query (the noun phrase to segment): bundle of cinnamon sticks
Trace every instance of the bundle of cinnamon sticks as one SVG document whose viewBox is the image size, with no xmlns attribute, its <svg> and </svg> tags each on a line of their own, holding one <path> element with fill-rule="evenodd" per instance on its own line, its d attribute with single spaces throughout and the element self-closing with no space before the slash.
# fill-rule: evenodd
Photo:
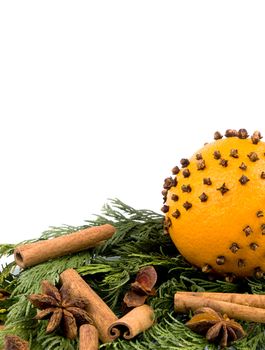
<svg viewBox="0 0 265 350">
<path fill-rule="evenodd" d="M 87 306 L 86 310 L 89 314 L 93 322 L 93 325 L 81 325 L 79 332 L 79 342 L 80 350 L 97 350 L 98 348 L 99 339 L 103 342 L 110 342 L 120 337 L 128 340 L 133 338 L 140 333 L 144 331 L 152 326 L 155 318 L 153 309 L 147 305 L 136 307 L 119 319 L 101 298 L 80 276 L 74 269 L 66 269 L 60 276 L 60 281 L 68 291 L 69 296 L 74 299 L 80 299 L 84 301 Z"/>
<path fill-rule="evenodd" d="M 204 292 L 179 292 L 181 291 L 175 293 L 174 300 L 174 307 L 176 312 L 185 313 L 196 310 L 203 307 L 209 307 L 222 314 L 226 314 L 230 318 L 252 322 L 265 323 L 265 295 L 242 294 L 236 293 L 226 293 Z"/>
</svg>

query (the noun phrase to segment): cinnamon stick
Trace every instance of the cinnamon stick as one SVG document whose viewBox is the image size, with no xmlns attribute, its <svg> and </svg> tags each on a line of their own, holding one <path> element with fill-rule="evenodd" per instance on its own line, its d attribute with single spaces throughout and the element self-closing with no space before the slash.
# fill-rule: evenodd
<svg viewBox="0 0 265 350">
<path fill-rule="evenodd" d="M 94 326 L 96 327 L 99 333 L 99 338 L 103 343 L 112 341 L 112 339 L 108 333 L 108 329 L 111 324 L 117 320 L 117 317 L 108 306 L 100 297 L 80 276 L 74 269 L 66 269 L 60 276 L 60 280 L 64 287 L 68 289 L 68 293 L 71 298 L 76 299 L 80 298 L 85 301 L 87 305 L 85 309 L 93 321 Z"/>
<path fill-rule="evenodd" d="M 110 238 L 115 232 L 115 228 L 109 224 L 99 226 L 91 227 L 71 233 L 72 234 L 65 235 L 55 238 L 23 245 L 17 247 L 14 252 L 14 257 L 16 262 L 20 267 L 24 268 L 36 265 L 54 258 L 88 249 L 89 248 L 94 247 L 103 241 Z"/>
<path fill-rule="evenodd" d="M 225 301 L 216 300 L 204 297 L 187 295 L 178 293 L 176 293 L 174 297 L 174 308 L 176 312 L 187 313 L 190 311 L 194 311 L 200 308 L 205 307 L 209 307 L 222 314 L 226 314 L 230 318 L 261 323 L 265 323 L 265 309 L 243 305 L 241 305 Z"/>
<path fill-rule="evenodd" d="M 253 294 L 228 293 L 210 292 L 194 292 L 180 291 L 176 293 L 178 294 L 203 297 L 204 297 L 216 300 L 229 302 L 232 303 L 260 308 L 264 308 L 265 310 L 265 295 Z"/>
<path fill-rule="evenodd" d="M 115 322 L 110 326 L 108 331 L 110 338 L 114 340 L 121 336 L 125 339 L 129 340 L 135 337 L 135 336 L 151 327 L 154 323 L 155 317 L 153 309 L 149 306 L 145 304 L 145 305 L 140 306 L 133 309 L 124 316 Z"/>
<path fill-rule="evenodd" d="M 79 350 L 98 350 L 99 345 L 98 336 L 98 331 L 95 326 L 89 324 L 85 324 L 81 326 L 79 332 Z"/>
</svg>

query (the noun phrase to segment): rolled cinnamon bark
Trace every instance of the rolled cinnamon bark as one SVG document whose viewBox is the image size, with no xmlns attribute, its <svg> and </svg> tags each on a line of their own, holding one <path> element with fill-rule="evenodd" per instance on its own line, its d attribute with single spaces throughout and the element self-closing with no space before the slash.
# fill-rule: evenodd
<svg viewBox="0 0 265 350">
<path fill-rule="evenodd" d="M 23 245 L 17 247 L 14 252 L 14 257 L 17 265 L 23 268 L 30 267 L 49 260 L 55 258 L 72 253 L 78 252 L 96 246 L 100 242 L 110 238 L 115 232 L 115 228 L 109 224 L 99 226 L 91 227 L 71 233 L 72 234 L 65 235 L 55 238 Z"/>
<path fill-rule="evenodd" d="M 99 333 L 99 337 L 102 342 L 109 342 L 113 340 L 108 333 L 108 329 L 111 324 L 117 320 L 117 317 L 108 306 L 100 297 L 80 276 L 74 269 L 66 269 L 60 276 L 60 280 L 63 285 L 68 289 L 68 293 L 70 297 L 75 298 L 79 298 L 83 300 L 88 304 L 85 309 L 93 321 L 94 326 L 96 327 Z"/>
<path fill-rule="evenodd" d="M 85 324 L 81 326 L 79 332 L 79 350 L 98 350 L 99 345 L 98 336 L 98 331 L 95 326 L 89 324 Z"/>
<path fill-rule="evenodd" d="M 143 306 L 136 307 L 129 312 L 124 316 L 115 322 L 110 326 L 108 331 L 110 338 L 114 340 L 121 336 L 125 339 L 129 340 L 135 337 L 135 336 L 151 327 L 153 324 L 155 319 L 154 310 L 150 306 L 146 305 L 141 305 Z"/>
<path fill-rule="evenodd" d="M 174 308 L 176 312 L 184 313 L 188 313 L 190 310 L 193 311 L 203 307 L 209 307 L 222 314 L 226 314 L 230 318 L 261 323 L 265 323 L 265 309 L 237 304 L 224 301 L 216 300 L 204 297 L 186 295 L 184 294 L 176 293 L 174 297 Z"/>
<path fill-rule="evenodd" d="M 265 295 L 255 294 L 251 294 L 229 293 L 207 292 L 194 292 L 180 291 L 175 294 L 187 295 L 199 297 L 204 297 L 216 300 L 229 302 L 232 303 L 260 308 L 265 308 Z"/>
</svg>

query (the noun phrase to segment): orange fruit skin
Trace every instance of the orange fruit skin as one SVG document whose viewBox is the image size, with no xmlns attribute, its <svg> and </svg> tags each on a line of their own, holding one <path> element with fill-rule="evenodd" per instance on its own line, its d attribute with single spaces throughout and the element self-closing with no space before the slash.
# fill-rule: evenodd
<svg viewBox="0 0 265 350">
<path fill-rule="evenodd" d="M 171 225 L 167 230 L 179 251 L 190 263 L 202 268 L 208 263 L 217 273 L 224 274 L 231 273 L 237 276 L 251 276 L 258 268 L 265 272 L 265 234 L 262 234 L 262 226 L 265 222 L 265 179 L 261 179 L 261 174 L 265 169 L 265 143 L 252 144 L 251 139 L 240 139 L 236 137 L 225 138 L 206 145 L 193 155 L 188 166 L 180 171 L 177 177 L 178 184 L 170 188 L 167 193 L 166 205 L 170 207 L 165 216 L 171 220 Z M 201 153 L 206 166 L 202 171 L 197 169 L 197 162 L 196 153 Z M 220 151 L 222 159 L 228 160 L 227 167 L 220 165 L 220 160 L 215 159 L 213 155 L 214 151 Z M 259 158 L 255 163 L 248 158 L 250 152 L 255 152 Z M 182 192 L 181 185 L 191 185 L 191 193 Z M 238 149 L 238 158 L 233 158 L 230 154 L 231 149 Z M 250 180 L 242 185 L 239 180 L 243 174 Z M 230 190 L 223 194 L 218 189 L 224 184 Z M 189 169 L 191 175 L 186 178 L 182 175 L 184 169 Z M 232 252 L 230 248 L 233 243 L 237 244 L 239 248 L 236 252 Z M 203 184 L 203 178 L 211 178 L 212 185 Z M 182 205 L 187 201 L 193 205 L 187 211 Z M 204 192 L 208 197 L 207 201 L 202 202 L 199 197 Z M 248 235 L 243 231 L 248 225 L 253 231 Z M 220 265 L 216 261 L 219 256 L 224 257 L 224 263 Z M 172 215 L 177 209 L 181 215 L 176 219 Z M 180 198 L 176 201 L 171 199 L 172 194 L 177 194 Z M 239 168 L 242 162 L 248 167 L 245 171 Z M 257 216 L 257 211 L 262 211 L 264 216 Z M 255 242 L 255 249 L 252 248 Z"/>
</svg>

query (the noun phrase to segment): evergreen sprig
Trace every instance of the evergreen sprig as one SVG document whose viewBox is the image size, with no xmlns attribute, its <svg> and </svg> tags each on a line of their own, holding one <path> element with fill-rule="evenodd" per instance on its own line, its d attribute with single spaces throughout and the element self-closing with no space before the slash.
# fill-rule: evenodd
<svg viewBox="0 0 265 350">
<path fill-rule="evenodd" d="M 189 315 L 174 314 L 173 300 L 175 292 L 179 290 L 233 292 L 264 293 L 265 287 L 264 280 L 248 279 L 241 279 L 234 283 L 229 283 L 222 280 L 209 280 L 205 274 L 188 264 L 178 252 L 168 236 L 163 233 L 163 216 L 149 210 L 137 210 L 116 199 L 104 206 L 102 213 L 93 220 L 85 221 L 84 225 L 76 227 L 71 226 L 53 227 L 43 233 L 40 238 L 28 242 L 52 238 L 94 225 L 109 223 L 116 227 L 116 234 L 102 246 L 79 253 L 66 256 L 46 262 L 25 270 L 14 270 L 14 263 L 8 264 L 2 271 L 0 275 L 0 284 L 10 285 L 12 293 L 12 305 L 9 310 L 5 325 L 7 330 L 0 332 L 0 346 L 3 341 L 4 335 L 11 332 L 29 340 L 31 350 L 72 350 L 77 348 L 78 340 L 70 341 L 57 331 L 49 335 L 45 334 L 46 321 L 38 322 L 34 320 L 35 310 L 27 300 L 27 295 L 38 292 L 40 288 L 40 283 L 44 278 L 56 284 L 62 271 L 68 268 L 75 268 L 91 286 L 107 303 L 118 316 L 122 313 L 122 298 L 142 266 L 153 265 L 158 272 L 157 293 L 155 297 L 151 297 L 146 301 L 155 309 L 157 323 L 151 328 L 131 341 L 119 340 L 109 344 L 102 344 L 101 349 L 107 350 L 160 349 L 175 350 L 179 349 L 196 350 L 213 350 L 219 348 L 209 343 L 202 337 L 190 331 L 184 324 L 189 319 Z M 265 330 L 263 325 L 243 322 L 243 325 L 249 335 L 229 348 L 237 350 L 265 349 Z M 1 245 L 0 250 L 0 257 L 11 255 L 16 245 Z"/>
</svg>

